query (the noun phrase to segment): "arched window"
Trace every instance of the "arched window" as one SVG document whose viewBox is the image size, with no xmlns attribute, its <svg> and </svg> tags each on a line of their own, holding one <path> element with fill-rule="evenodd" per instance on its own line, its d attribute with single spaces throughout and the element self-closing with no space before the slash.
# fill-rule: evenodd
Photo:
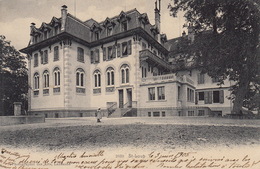
<svg viewBox="0 0 260 169">
<path fill-rule="evenodd" d="M 101 87 L 101 74 L 99 70 L 95 70 L 94 73 L 94 87 L 97 88 Z"/>
<path fill-rule="evenodd" d="M 111 67 L 110 67 L 106 70 L 107 80 L 107 86 L 115 85 L 114 84 L 114 69 Z"/>
<path fill-rule="evenodd" d="M 49 86 L 49 73 L 46 69 L 43 73 L 43 88 L 48 88 Z"/>
<path fill-rule="evenodd" d="M 34 89 L 37 90 L 39 89 L 39 75 L 40 74 L 36 73 L 34 75 Z"/>
<path fill-rule="evenodd" d="M 83 69 L 79 68 L 78 68 L 76 72 L 76 86 L 79 87 L 84 87 L 85 83 L 84 82 L 85 73 Z"/>
<path fill-rule="evenodd" d="M 56 67 L 54 70 L 54 74 L 53 72 L 54 76 L 54 85 L 55 87 L 60 86 L 60 72 L 59 68 Z"/>
<path fill-rule="evenodd" d="M 129 83 L 129 77 L 130 79 L 129 75 L 130 77 L 129 72 L 129 66 L 126 64 L 125 64 L 121 66 L 121 82 L 122 84 Z"/>
</svg>

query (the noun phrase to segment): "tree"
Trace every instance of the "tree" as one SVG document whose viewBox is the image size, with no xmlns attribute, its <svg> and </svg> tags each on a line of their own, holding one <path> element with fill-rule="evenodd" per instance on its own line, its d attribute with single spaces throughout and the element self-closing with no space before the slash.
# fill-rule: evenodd
<svg viewBox="0 0 260 169">
<path fill-rule="evenodd" d="M 173 5 L 169 4 L 170 14 L 175 17 L 179 11 L 184 11 L 186 20 L 192 27 L 196 35 L 194 42 L 187 45 L 184 55 L 188 58 L 192 58 L 196 67 L 207 73 L 212 77 L 218 77 L 220 80 L 220 85 L 227 78 L 236 82 L 233 87 L 232 85 L 233 113 L 240 113 L 243 105 L 244 100 L 252 88 L 257 92 L 254 93 L 259 93 L 260 75 L 260 58 L 260 49 L 259 45 L 260 35 L 260 0 L 173 0 Z"/>
<path fill-rule="evenodd" d="M 27 105 L 27 97 L 28 88 L 27 75 L 27 71 L 25 57 L 18 52 L 14 47 L 10 45 L 10 42 L 5 39 L 5 36 L 1 35 L 0 36 L 0 100 L 0 115 L 12 115 L 13 113 L 13 103 L 16 102 L 22 102 L 23 104 L 23 109 L 25 109 Z"/>
</svg>

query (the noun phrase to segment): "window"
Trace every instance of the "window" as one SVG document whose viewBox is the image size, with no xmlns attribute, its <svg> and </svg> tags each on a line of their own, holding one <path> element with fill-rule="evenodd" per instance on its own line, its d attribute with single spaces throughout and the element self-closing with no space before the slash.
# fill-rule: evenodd
<svg viewBox="0 0 260 169">
<path fill-rule="evenodd" d="M 107 27 L 107 36 L 113 35 L 112 34 L 112 32 L 113 28 L 114 27 L 111 26 Z"/>
<path fill-rule="evenodd" d="M 84 62 L 84 49 L 83 49 L 79 47 L 77 49 L 77 61 L 82 62 Z"/>
<path fill-rule="evenodd" d="M 142 50 L 146 49 L 147 47 L 146 43 L 142 42 Z"/>
<path fill-rule="evenodd" d="M 38 36 L 37 34 L 34 38 L 35 43 L 39 42 L 38 41 Z"/>
<path fill-rule="evenodd" d="M 100 62 L 100 58 L 98 57 L 100 57 L 99 53 L 99 49 L 95 49 L 94 51 L 91 51 L 91 63 L 99 63 Z"/>
<path fill-rule="evenodd" d="M 106 72 L 107 76 L 107 86 L 111 86 L 114 85 L 114 69 L 110 67 L 107 69 L 107 74 Z"/>
<path fill-rule="evenodd" d="M 123 42 L 125 43 L 122 43 L 122 55 L 127 55 L 127 42 Z"/>
<path fill-rule="evenodd" d="M 194 111 L 188 111 L 188 116 L 194 116 Z"/>
<path fill-rule="evenodd" d="M 127 29 L 127 21 L 123 21 L 122 23 L 121 21 L 121 31 L 126 31 Z"/>
<path fill-rule="evenodd" d="M 148 112 L 148 117 L 151 117 L 151 112 Z"/>
<path fill-rule="evenodd" d="M 178 86 L 178 100 L 181 100 L 181 88 L 182 87 Z"/>
<path fill-rule="evenodd" d="M 94 32 L 94 36 L 95 40 L 99 40 L 99 32 Z"/>
<path fill-rule="evenodd" d="M 40 74 L 36 73 L 34 75 L 34 89 L 37 90 L 39 89 L 39 75 Z"/>
<path fill-rule="evenodd" d="M 47 39 L 48 37 L 48 31 L 44 31 L 44 39 Z"/>
<path fill-rule="evenodd" d="M 158 100 L 165 100 L 165 87 L 163 86 L 164 87 L 159 87 L 157 88 L 158 96 Z"/>
<path fill-rule="evenodd" d="M 107 50 L 106 49 L 108 48 L 104 47 L 103 48 L 103 60 L 104 62 L 107 58 L 106 54 L 107 56 Z"/>
<path fill-rule="evenodd" d="M 121 66 L 121 82 L 122 84 L 129 83 L 129 66 L 126 64 L 125 64 Z"/>
<path fill-rule="evenodd" d="M 121 44 L 119 42 L 117 45 L 117 57 L 121 57 Z"/>
<path fill-rule="evenodd" d="M 162 111 L 162 117 L 165 117 L 165 113 L 166 112 Z"/>
<path fill-rule="evenodd" d="M 34 54 L 34 67 L 37 67 L 38 65 L 38 53 Z"/>
<path fill-rule="evenodd" d="M 83 93 L 84 95 L 85 91 L 85 87 L 84 89 L 85 83 L 85 79 L 84 81 L 85 77 L 85 73 L 83 69 L 79 68 L 76 70 L 76 93 Z"/>
<path fill-rule="evenodd" d="M 48 62 L 48 50 L 45 50 L 43 54 L 43 64 L 47 64 Z"/>
<path fill-rule="evenodd" d="M 113 59 L 113 48 L 114 47 L 110 46 L 108 48 L 108 59 L 109 61 L 112 57 Z"/>
<path fill-rule="evenodd" d="M 203 110 L 198 110 L 198 116 L 205 116 L 205 111 Z"/>
<path fill-rule="evenodd" d="M 54 28 L 54 35 L 57 35 L 59 32 L 59 28 L 60 27 L 56 26 Z"/>
<path fill-rule="evenodd" d="M 219 78 L 217 77 L 213 77 L 212 79 L 212 83 L 216 83 L 219 82 Z"/>
<path fill-rule="evenodd" d="M 194 90 L 193 90 L 189 88 L 187 88 L 187 101 L 190 102 L 194 102 Z"/>
<path fill-rule="evenodd" d="M 220 92 L 218 91 L 213 91 L 213 103 L 219 103 L 220 101 Z"/>
<path fill-rule="evenodd" d="M 94 87 L 97 88 L 101 87 L 101 74 L 99 70 L 96 70 L 94 73 Z"/>
<path fill-rule="evenodd" d="M 198 84 L 204 84 L 205 80 L 204 77 L 205 79 L 204 74 L 200 73 L 199 73 L 198 76 Z"/>
<path fill-rule="evenodd" d="M 148 88 L 149 98 L 149 100 L 155 100 L 155 87 L 151 87 L 153 88 Z"/>
<path fill-rule="evenodd" d="M 59 59 L 59 46 L 55 46 L 54 49 L 54 61 L 58 61 Z"/>
<path fill-rule="evenodd" d="M 199 97 L 199 101 L 200 101 L 204 100 L 204 92 L 198 92 Z"/>
<path fill-rule="evenodd" d="M 84 73 L 85 74 L 83 69 L 79 68 L 78 68 L 76 72 L 76 86 L 80 87 L 84 87 L 85 83 L 84 85 L 84 75 L 85 77 Z"/>
<path fill-rule="evenodd" d="M 46 69 L 43 74 L 43 81 L 44 79 L 43 84 L 43 88 L 48 88 L 49 86 L 49 73 Z"/>
<path fill-rule="evenodd" d="M 160 117 L 160 112 L 153 112 L 153 117 Z"/>
<path fill-rule="evenodd" d="M 55 68 L 54 71 L 54 86 L 60 86 L 60 73 L 59 68 Z"/>
<path fill-rule="evenodd" d="M 131 45 L 131 40 L 127 41 L 129 42 L 123 42 L 122 45 L 122 56 L 124 56 L 131 55 L 132 45 L 131 47 L 132 43 Z"/>
</svg>

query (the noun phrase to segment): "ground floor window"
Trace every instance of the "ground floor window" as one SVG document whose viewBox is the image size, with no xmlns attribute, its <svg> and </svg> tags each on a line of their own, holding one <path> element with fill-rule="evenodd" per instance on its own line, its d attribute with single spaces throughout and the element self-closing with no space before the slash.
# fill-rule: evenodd
<svg viewBox="0 0 260 169">
<path fill-rule="evenodd" d="M 194 111 L 188 111 L 188 116 L 194 116 Z"/>
<path fill-rule="evenodd" d="M 153 116 L 156 117 L 160 117 L 160 112 L 153 112 Z"/>
<path fill-rule="evenodd" d="M 205 116 L 205 111 L 203 110 L 198 110 L 198 116 Z"/>
</svg>

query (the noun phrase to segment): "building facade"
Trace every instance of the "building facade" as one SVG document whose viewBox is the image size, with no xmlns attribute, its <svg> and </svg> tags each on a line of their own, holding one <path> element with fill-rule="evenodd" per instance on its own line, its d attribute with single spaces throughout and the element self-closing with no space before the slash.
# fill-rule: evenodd
<svg viewBox="0 0 260 169">
<path fill-rule="evenodd" d="M 102 22 L 97 22 L 92 19 L 82 21 L 68 13 L 66 5 L 62 6 L 60 18 L 53 17 L 50 23 L 43 23 L 38 29 L 33 22 L 31 28 L 29 45 L 20 51 L 27 54 L 29 59 L 29 110 L 30 114 L 43 114 L 47 117 L 77 117 L 93 116 L 98 108 L 102 109 L 104 116 L 116 117 L 133 116 L 163 117 L 168 116 L 207 116 L 224 115 L 231 112 L 232 103 L 227 99 L 230 95 L 229 88 L 231 84 L 228 80 L 224 85 L 218 87 L 216 79 L 211 78 L 206 74 L 201 74 L 197 69 L 176 71 L 176 65 L 170 63 L 170 55 L 174 48 L 176 40 L 167 40 L 166 34 L 160 34 L 160 0 L 159 6 L 155 5 L 155 24 L 151 25 L 146 13 L 141 14 L 135 9 L 126 12 L 122 11 L 118 16 L 107 18 Z M 191 31 L 186 38 L 195 38 Z"/>
</svg>

